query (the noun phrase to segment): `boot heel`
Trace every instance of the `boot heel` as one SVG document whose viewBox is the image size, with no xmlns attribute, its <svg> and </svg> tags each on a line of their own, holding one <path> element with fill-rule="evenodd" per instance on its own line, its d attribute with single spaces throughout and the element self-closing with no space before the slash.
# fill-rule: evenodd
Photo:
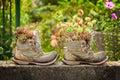
<svg viewBox="0 0 120 80">
<path fill-rule="evenodd" d="M 26 61 L 24 61 L 18 60 L 14 58 L 12 58 L 12 61 L 16 63 L 17 64 L 22 65 L 26 65 L 30 63 Z"/>
</svg>

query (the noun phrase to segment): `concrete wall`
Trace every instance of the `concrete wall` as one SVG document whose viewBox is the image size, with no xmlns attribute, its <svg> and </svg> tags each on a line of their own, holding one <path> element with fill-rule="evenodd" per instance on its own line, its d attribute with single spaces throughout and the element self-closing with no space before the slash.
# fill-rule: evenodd
<svg viewBox="0 0 120 80">
<path fill-rule="evenodd" d="M 44 66 L 30 65 L 16 65 L 10 62 L 7 62 L 7 65 L 5 61 L 1 61 L 0 64 L 0 80 L 120 80 L 120 63 L 116 62 L 107 62 L 106 64 L 97 66 L 85 65 L 75 65 L 71 66 L 67 65 L 60 65 L 60 64 L 48 66 Z"/>
</svg>

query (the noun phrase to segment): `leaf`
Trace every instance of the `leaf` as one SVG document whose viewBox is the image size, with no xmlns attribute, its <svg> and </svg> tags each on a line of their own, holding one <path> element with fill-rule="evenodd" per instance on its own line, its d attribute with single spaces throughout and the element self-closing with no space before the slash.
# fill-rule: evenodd
<svg viewBox="0 0 120 80">
<path fill-rule="evenodd" d="M 91 32 L 90 28 L 86 28 L 85 31 L 85 32 L 90 33 Z"/>
<path fill-rule="evenodd" d="M 73 28 L 72 27 L 68 27 L 70 28 L 67 28 L 67 32 L 73 32 Z"/>
<path fill-rule="evenodd" d="M 25 36 L 24 35 L 20 35 L 19 38 L 19 40 L 24 40 L 25 38 Z"/>
<path fill-rule="evenodd" d="M 81 26 L 79 29 L 78 27 L 78 32 L 82 32 L 83 30 L 83 28 Z"/>
<path fill-rule="evenodd" d="M 4 48 L 0 47 L 0 54 L 3 54 L 3 49 Z"/>
</svg>

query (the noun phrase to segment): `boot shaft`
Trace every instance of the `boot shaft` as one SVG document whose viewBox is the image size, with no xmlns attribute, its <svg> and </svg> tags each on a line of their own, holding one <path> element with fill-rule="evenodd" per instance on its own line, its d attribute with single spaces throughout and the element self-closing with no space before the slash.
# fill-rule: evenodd
<svg viewBox="0 0 120 80">
<path fill-rule="evenodd" d="M 35 55 L 41 54 L 42 55 L 43 54 L 40 46 L 39 32 L 40 31 L 34 30 L 36 31 L 32 31 L 33 35 L 34 36 L 30 39 L 28 39 L 23 43 L 21 43 L 18 39 L 16 44 L 17 50 L 16 48 L 16 53 L 26 55 L 24 56 L 30 57 L 37 56 Z"/>
<path fill-rule="evenodd" d="M 84 53 L 85 54 L 86 52 L 87 54 L 90 49 L 90 44 L 86 43 L 86 41 L 82 40 L 78 41 L 67 41 L 67 50 L 71 52 L 75 52 Z"/>
<path fill-rule="evenodd" d="M 67 44 L 67 49 L 66 50 L 69 54 L 67 55 L 71 54 L 77 57 L 81 60 L 88 60 L 92 58 L 93 56 L 93 52 L 90 48 L 90 44 L 86 43 L 86 41 L 82 40 L 78 41 L 68 41 Z"/>
</svg>

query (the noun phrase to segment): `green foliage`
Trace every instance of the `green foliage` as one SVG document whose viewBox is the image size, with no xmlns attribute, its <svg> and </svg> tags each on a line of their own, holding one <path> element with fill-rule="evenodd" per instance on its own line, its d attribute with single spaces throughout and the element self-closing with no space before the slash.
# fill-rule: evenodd
<svg viewBox="0 0 120 80">
<path fill-rule="evenodd" d="M 55 48 L 50 45 L 51 38 L 50 40 L 50 38 L 53 33 L 54 35 L 56 24 L 63 22 L 67 22 L 72 20 L 73 15 L 77 14 L 78 9 L 84 9 L 85 13 L 84 11 L 84 16 L 82 17 L 87 16 L 91 18 L 93 18 L 94 15 L 96 15 L 98 14 L 94 12 L 93 14 L 93 12 L 88 14 L 89 11 L 90 13 L 91 9 L 88 7 L 91 7 L 89 6 L 93 4 L 91 2 L 83 0 L 84 1 L 80 0 L 71 0 L 69 1 L 65 0 L 63 1 L 59 1 L 59 5 L 55 6 L 57 5 L 49 5 L 51 4 L 44 6 L 40 7 L 36 9 L 36 16 L 40 18 L 41 22 L 40 20 L 40 26 L 37 26 L 37 28 L 35 28 L 41 30 L 41 39 L 43 51 L 47 52 L 53 50 L 55 50 L 62 55 L 61 56 L 63 55 L 63 47 L 59 47 Z M 92 6 L 92 8 L 93 10 L 95 6 Z M 71 29 L 68 29 L 68 31 L 71 31 Z M 87 4 L 91 3 L 90 5 Z M 88 31 L 89 33 L 89 30 L 85 30 Z M 62 43 L 62 40 L 61 41 Z"/>
<path fill-rule="evenodd" d="M 3 49 L 4 48 L 0 47 L 0 54 L 3 54 Z"/>
<path fill-rule="evenodd" d="M 37 7 L 37 12 L 36 12 L 39 16 L 41 20 L 40 24 L 41 25 L 36 28 L 39 28 L 41 30 L 42 46 L 44 51 L 47 51 L 56 50 L 60 53 L 63 54 L 63 52 L 61 50 L 61 48 L 52 48 L 50 45 L 50 36 L 55 32 L 54 29 L 58 23 L 71 21 L 73 16 L 74 15 L 76 14 L 78 9 L 83 9 L 84 11 L 84 16 L 82 17 L 87 16 L 91 18 L 91 19 L 95 19 L 91 21 L 93 22 L 88 24 L 91 26 L 95 26 L 91 28 L 95 30 L 95 31 L 106 32 L 112 32 L 114 28 L 113 25 L 114 21 L 110 21 L 111 19 L 109 14 L 108 16 L 108 11 L 105 6 L 105 2 L 104 0 L 100 0 L 96 1 L 97 0 L 68 0 L 70 1 L 66 0 L 62 0 L 64 1 L 59 1 L 57 6 L 55 5 L 51 5 L 49 4 L 45 6 L 38 8 Z M 111 46 L 110 45 L 108 38 L 107 40 L 106 38 L 109 36 L 106 36 L 105 39 L 106 49 L 106 51 L 110 57 L 111 60 L 115 60 L 113 56 L 113 53 L 110 49 L 106 48 Z M 95 50 L 93 51 L 97 51 L 97 48 L 95 46 L 95 42 L 93 42 L 93 47 Z M 119 6 L 118 1 L 114 0 L 113 0 L 114 4 L 115 2 L 118 8 Z M 72 29 L 71 28 L 67 28 L 68 32 L 71 32 Z M 90 32 L 90 30 L 88 29 L 85 31 Z M 86 18 L 86 20 L 89 20 L 89 18 Z M 81 31 L 81 29 L 78 30 Z M 112 53 L 110 53 L 108 52 L 112 52 Z M 116 43 L 117 44 L 120 42 Z M 115 50 L 117 51 L 119 50 Z M 59 52 L 60 50 L 61 52 Z M 120 52 L 116 52 L 118 53 Z M 40 13 L 37 13 L 38 12 Z M 108 29 L 110 30 L 107 30 Z"/>
<path fill-rule="evenodd" d="M 21 26 L 27 25 L 33 22 L 37 22 L 40 24 L 35 28 L 41 31 L 40 35 L 42 44 L 43 51 L 47 52 L 53 50 L 55 50 L 62 55 L 63 55 L 63 48 L 60 47 L 56 48 L 52 47 L 50 44 L 51 38 L 50 40 L 52 33 L 53 35 L 56 31 L 55 30 L 56 24 L 68 22 L 72 21 L 73 16 L 75 17 L 77 16 L 75 16 L 79 9 L 85 10 L 84 11 L 84 15 L 83 17 L 87 16 L 91 18 L 92 21 L 89 24 L 93 30 L 101 32 L 106 34 L 105 39 L 104 37 L 106 47 L 106 51 L 109 56 L 110 54 L 110 60 L 119 60 L 120 58 L 120 36 L 119 38 L 120 32 L 120 19 L 116 20 L 116 21 L 111 19 L 110 13 L 115 11 L 115 9 L 114 9 L 111 11 L 108 10 L 105 5 L 105 0 L 40 0 L 42 1 L 37 0 L 34 2 L 38 4 L 36 8 L 33 3 L 34 0 L 22 0 L 20 1 L 21 7 L 21 13 L 20 20 Z M 9 14 L 9 9 L 7 9 L 5 13 L 7 22 L 5 24 L 5 30 L 6 32 L 3 31 L 2 20 L 2 18 L 0 18 L 0 46 L 1 45 L 4 45 L 2 44 L 1 43 L 5 43 L 7 45 L 0 47 L 0 51 L 2 51 L 0 54 L 0 59 L 9 59 L 5 57 L 8 55 L 10 56 L 10 53 L 9 53 L 11 49 L 10 44 L 11 46 L 11 39 L 15 41 L 13 37 L 10 37 L 9 23 L 7 19 L 7 15 Z M 15 27 L 15 0 L 12 0 L 12 29 L 14 33 Z M 120 7 L 119 0 L 112 0 L 112 2 L 114 2 L 116 6 L 116 8 L 118 8 Z M 93 47 L 95 50 L 93 51 L 97 51 L 97 49 L 94 40 L 93 43 Z M 0 17 L 3 17 L 2 16 L 2 11 L 0 8 Z M 70 28 L 68 28 L 68 32 L 70 32 L 73 30 Z M 77 30 L 80 32 L 83 30 L 80 28 Z M 86 28 L 86 32 L 90 32 L 90 30 Z M 5 51 L 6 51 L 6 54 L 1 53 Z M 4 39 L 1 39 L 1 38 L 5 35 Z M 89 18 L 87 18 L 84 20 L 89 20 Z M 60 26 L 58 25 L 57 25 L 58 27 Z M 61 42 L 63 42 L 62 39 Z M 1 4 L 1 0 L 0 2 Z"/>
<path fill-rule="evenodd" d="M 73 32 L 73 28 L 72 27 L 68 27 L 67 30 L 67 32 L 70 32 L 68 33 Z"/>
<path fill-rule="evenodd" d="M 79 27 L 78 30 L 78 32 L 82 32 L 83 30 L 83 28 Z"/>
<path fill-rule="evenodd" d="M 4 1 L 4 9 L 3 6 L 3 1 L 4 0 L 0 1 L 0 8 L 1 6 L 0 11 L 0 60 L 3 59 L 9 59 L 12 55 L 11 54 L 11 50 L 12 50 L 10 46 L 12 39 L 12 34 L 10 24 L 10 4 L 9 6 L 10 2 L 11 1 Z"/>
<path fill-rule="evenodd" d="M 120 51 L 120 38 L 119 40 L 120 34 L 120 28 L 119 30 L 120 26 L 119 24 L 120 24 L 119 20 L 120 20 L 119 18 L 118 20 L 114 21 L 116 20 L 109 20 L 109 22 L 107 22 L 105 26 L 108 26 L 106 30 L 105 29 L 106 33 L 105 41 L 106 45 L 105 43 L 106 47 L 106 50 L 109 55 L 110 55 L 110 59 L 113 60 L 119 60 L 120 58 L 120 53 L 119 55 Z"/>
<path fill-rule="evenodd" d="M 117 9 L 119 6 L 118 2 L 120 1 L 114 0 L 111 1 L 114 2 L 115 6 L 116 7 L 110 10 L 105 7 L 105 2 L 102 2 L 104 6 L 101 7 L 103 7 L 102 11 L 99 12 L 99 15 L 100 13 L 98 20 L 99 18 L 98 27 L 95 29 L 97 30 L 105 33 L 105 39 L 104 37 L 106 51 L 109 56 L 110 56 L 110 60 L 116 60 L 116 61 L 120 59 L 120 53 L 119 55 L 120 51 L 120 39 L 119 41 L 120 33 L 120 28 L 119 30 L 120 26 L 120 20 L 118 15 L 118 19 L 116 20 L 112 19 L 111 16 L 112 13 L 116 12 Z M 117 12 L 119 13 L 120 13 L 118 10 Z"/>
<path fill-rule="evenodd" d="M 85 31 L 86 33 L 90 33 L 91 32 L 90 28 L 86 28 Z"/>
<path fill-rule="evenodd" d="M 100 51 L 98 50 L 98 46 L 96 44 L 96 40 L 93 40 L 91 43 L 92 50 L 95 52 L 96 52 Z"/>
<path fill-rule="evenodd" d="M 71 17 L 71 15 L 69 16 L 70 13 L 67 13 L 67 10 L 70 10 L 72 13 L 72 9 L 71 8 L 67 9 L 67 6 L 71 5 L 69 4 L 63 4 L 59 2 L 61 4 L 57 6 L 55 5 L 48 5 L 38 8 L 37 11 L 41 13 L 39 13 L 39 18 L 40 16 L 42 20 L 41 21 L 40 26 L 36 27 L 39 28 L 41 30 L 41 34 L 42 38 L 41 36 L 42 42 L 42 46 L 44 51 L 48 51 L 56 49 L 55 48 L 51 48 L 50 43 L 50 36 L 52 35 L 52 31 L 53 31 L 56 24 L 61 21 L 66 21 L 70 19 Z M 59 51 L 58 49 L 57 51 Z"/>
</svg>

